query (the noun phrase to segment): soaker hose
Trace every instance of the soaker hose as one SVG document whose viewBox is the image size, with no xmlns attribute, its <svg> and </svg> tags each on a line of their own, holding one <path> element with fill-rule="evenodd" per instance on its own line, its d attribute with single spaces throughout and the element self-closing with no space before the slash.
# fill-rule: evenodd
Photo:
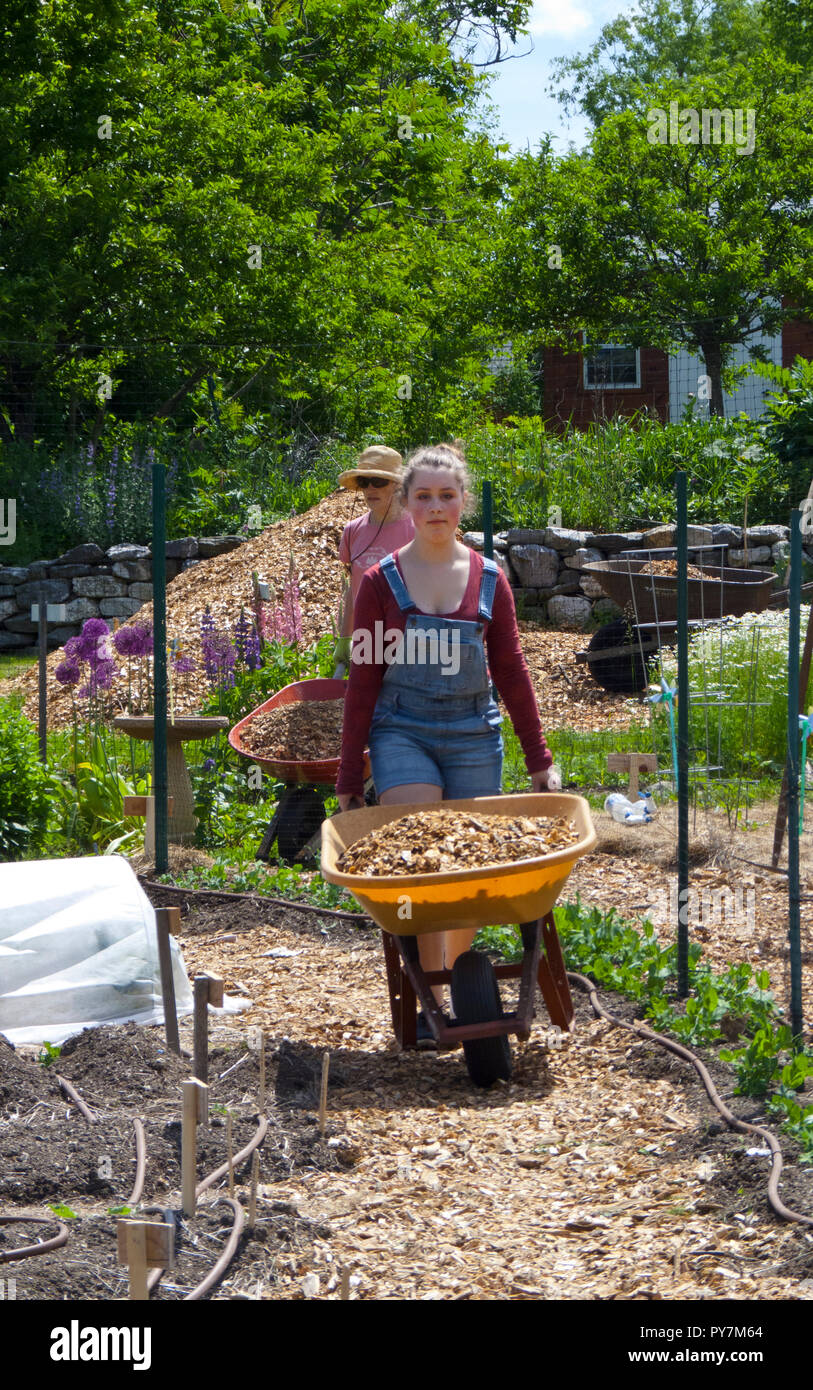
<svg viewBox="0 0 813 1390">
<path fill-rule="evenodd" d="M 133 1118 L 135 1137 L 136 1159 L 136 1173 L 132 1192 L 127 1202 L 127 1206 L 135 1206 L 140 1200 L 143 1190 L 146 1166 L 146 1142 L 144 1126 L 140 1118 Z"/>
<path fill-rule="evenodd" d="M 201 1298 L 221 1278 L 237 1249 L 242 1229 L 242 1222 L 237 1219 L 242 1213 L 242 1209 L 234 1199 L 225 1198 L 232 1206 L 235 1216 L 235 1222 L 225 1249 L 205 1280 L 188 1294 L 184 1300 Z M 267 1132 L 268 1122 L 265 1117 L 261 1117 L 257 1130 L 249 1143 L 235 1155 L 232 1161 L 234 1170 L 247 1159 L 262 1142 Z M 227 1161 L 196 1186 L 196 1198 L 229 1172 L 229 1165 Z M 147 1283 L 148 1293 L 152 1293 L 165 1272 L 163 1269 L 154 1269 L 149 1274 Z M 146 1212 L 163 1212 L 165 1208 L 147 1207 Z"/>
<path fill-rule="evenodd" d="M 136 1158 L 136 1172 L 133 1190 L 126 1205 L 135 1205 L 139 1202 L 143 1189 L 146 1166 L 146 1142 L 144 1126 L 140 1118 L 134 1118 Z M 57 1074 L 56 1078 L 61 1088 L 68 1097 L 78 1108 L 85 1119 L 90 1123 L 97 1123 L 97 1117 L 72 1085 L 63 1077 Z"/>
<path fill-rule="evenodd" d="M 6 1251 L 0 1251 L 0 1264 L 48 1253 L 65 1245 L 69 1238 L 69 1229 L 66 1224 L 53 1218 L 40 1218 L 32 1216 L 0 1216 L 0 1225 L 19 1223 L 45 1225 L 57 1224 L 59 1232 L 56 1236 L 35 1244 Z"/>
<path fill-rule="evenodd" d="M 203 896 L 229 900 L 242 900 L 258 902 L 264 905 L 278 906 L 295 910 L 354 922 L 358 924 L 366 923 L 372 920 L 367 914 L 316 906 L 286 899 L 281 899 L 258 893 L 241 893 L 210 889 L 191 889 L 169 884 L 164 884 L 145 879 L 138 879 L 143 888 L 192 896 Z"/>
<path fill-rule="evenodd" d="M 68 1097 L 78 1108 L 86 1120 L 90 1123 L 96 1123 L 97 1118 L 95 1114 L 89 1107 L 70 1082 L 60 1075 L 56 1074 L 55 1078 L 63 1091 Z"/>
<path fill-rule="evenodd" d="M 768 1181 L 768 1200 L 776 1215 L 785 1220 L 813 1228 L 813 1218 L 788 1208 L 779 1196 L 778 1184 L 783 1168 L 781 1148 L 773 1132 L 763 1127 L 740 1120 L 731 1112 L 721 1099 L 707 1069 L 698 1057 L 684 1046 L 638 1022 L 630 1023 L 608 1012 L 600 1003 L 595 985 L 583 975 L 568 971 L 567 978 L 588 994 L 594 1012 L 612 1024 L 645 1039 L 658 1044 L 692 1065 L 697 1072 L 713 1105 L 729 1127 L 741 1133 L 756 1135 L 764 1140 L 771 1152 L 771 1170 Z"/>
</svg>

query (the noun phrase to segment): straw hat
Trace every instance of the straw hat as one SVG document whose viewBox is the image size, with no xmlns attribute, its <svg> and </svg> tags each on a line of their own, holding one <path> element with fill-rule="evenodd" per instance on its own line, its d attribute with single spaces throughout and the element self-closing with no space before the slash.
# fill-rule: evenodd
<svg viewBox="0 0 813 1390">
<path fill-rule="evenodd" d="M 358 466 L 339 474 L 339 484 L 351 491 L 358 490 L 356 481 L 357 477 L 375 477 L 390 481 L 401 481 L 403 458 L 396 450 L 383 445 L 373 445 L 364 450 L 359 457 Z"/>
</svg>

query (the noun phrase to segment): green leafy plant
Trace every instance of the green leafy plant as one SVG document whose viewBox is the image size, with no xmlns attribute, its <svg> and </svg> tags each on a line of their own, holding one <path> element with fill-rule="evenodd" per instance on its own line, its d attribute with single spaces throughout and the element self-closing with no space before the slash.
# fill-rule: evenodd
<svg viewBox="0 0 813 1390">
<path fill-rule="evenodd" d="M 65 1204 L 60 1203 L 58 1204 L 48 1204 L 51 1211 L 59 1218 L 63 1220 L 77 1219 L 77 1214 L 70 1207 Z"/>
<path fill-rule="evenodd" d="M 62 1049 L 61 1046 L 52 1045 L 49 1041 L 44 1041 L 38 1055 L 37 1060 L 43 1067 L 51 1067 L 61 1054 Z"/>
<path fill-rule="evenodd" d="M 55 780 L 40 760 L 36 731 L 13 701 L 0 699 L 0 860 L 16 860 L 35 853 L 43 845 L 47 832 Z"/>
</svg>

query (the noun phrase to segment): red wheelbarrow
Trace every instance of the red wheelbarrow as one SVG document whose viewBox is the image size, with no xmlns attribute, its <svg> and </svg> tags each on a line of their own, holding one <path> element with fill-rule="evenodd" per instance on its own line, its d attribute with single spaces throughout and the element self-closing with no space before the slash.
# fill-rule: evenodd
<svg viewBox="0 0 813 1390">
<path fill-rule="evenodd" d="M 324 793 L 335 786 L 340 761 L 339 757 L 316 760 L 275 760 L 256 756 L 241 740 L 246 726 L 259 715 L 292 703 L 344 699 L 347 688 L 346 680 L 331 678 L 314 678 L 292 683 L 280 690 L 238 723 L 228 734 L 229 744 L 238 752 L 287 785 L 280 797 L 274 815 L 265 832 L 256 857 L 265 861 L 276 838 L 280 858 L 287 862 L 295 862 L 325 819 Z M 369 761 L 365 753 L 364 777 L 369 778 Z"/>
<path fill-rule="evenodd" d="M 552 1022 L 567 1032 L 572 1028 L 573 1006 L 552 909 L 576 861 L 591 850 L 597 840 L 586 799 L 572 794 L 536 793 L 443 802 L 372 807 L 336 815 L 322 824 L 322 877 L 347 889 L 382 929 L 393 1027 L 400 1048 L 416 1047 L 416 1008 L 419 1003 L 440 1050 L 462 1045 L 469 1074 L 474 1083 L 483 1087 L 511 1076 L 510 1035 L 526 1040 L 532 1030 L 537 982 Z M 574 821 L 580 838 L 575 843 L 548 855 L 483 868 L 408 875 L 368 876 L 339 872 L 336 862 L 344 849 L 366 834 L 398 818 L 441 807 L 446 810 L 529 816 L 564 816 Z M 494 967 L 485 953 L 469 950 L 458 957 L 452 970 L 425 971 L 419 962 L 418 937 L 426 933 L 519 922 L 524 954 L 521 963 Z M 520 982 L 517 1009 L 503 1011 L 498 980 L 517 977 Z M 449 1025 L 432 993 L 432 985 L 450 983 L 455 1022 Z"/>
</svg>

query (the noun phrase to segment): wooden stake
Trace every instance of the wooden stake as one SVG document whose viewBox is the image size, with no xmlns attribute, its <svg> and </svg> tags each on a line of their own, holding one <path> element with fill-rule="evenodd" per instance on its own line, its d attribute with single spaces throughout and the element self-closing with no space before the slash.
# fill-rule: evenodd
<svg viewBox="0 0 813 1390">
<path fill-rule="evenodd" d="M 607 755 L 607 765 L 609 771 L 629 772 L 629 784 L 627 794 L 628 799 L 632 802 L 639 798 L 639 771 L 653 772 L 657 771 L 657 758 L 655 754 L 633 753 L 615 753 Z"/>
<path fill-rule="evenodd" d="M 143 1301 L 148 1300 L 146 1249 L 146 1233 L 142 1222 L 134 1222 L 126 1229 L 126 1251 L 129 1280 L 129 1299 Z"/>
<path fill-rule="evenodd" d="M 252 1165 L 249 1204 L 248 1226 L 251 1231 L 256 1223 L 256 1209 L 257 1191 L 259 1176 L 259 1153 L 255 1150 L 252 1159 Z"/>
<path fill-rule="evenodd" d="M 176 907 L 155 909 L 157 939 L 167 1047 L 180 1057 L 180 1045 L 169 936 L 177 932 L 180 922 L 180 909 Z"/>
<path fill-rule="evenodd" d="M 208 1087 L 197 1080 L 190 1080 L 182 1082 L 182 1207 L 185 1217 L 194 1216 L 196 1201 L 196 1129 L 198 1122 L 205 1123 L 208 1117 Z"/>
<path fill-rule="evenodd" d="M 228 1191 L 230 1196 L 234 1197 L 235 1190 L 233 1160 L 232 1123 L 232 1113 L 230 1109 L 227 1113 L 226 1128 L 227 1155 L 228 1169 Z"/>
<path fill-rule="evenodd" d="M 215 1007 L 223 1007 L 223 979 L 204 972 L 194 978 L 194 1038 L 193 1049 L 194 1053 L 193 1068 L 195 1077 L 204 1084 L 208 1078 L 208 1005 Z"/>
<path fill-rule="evenodd" d="M 265 1110 L 265 1039 L 264 1030 L 260 1029 L 259 1038 L 259 1089 L 258 1108 L 260 1116 L 264 1116 Z"/>
<path fill-rule="evenodd" d="M 349 1269 L 345 1267 L 341 1269 L 340 1284 L 340 1298 L 343 1300 L 350 1300 L 350 1278 Z"/>
<path fill-rule="evenodd" d="M 174 1226 L 169 1223 L 119 1219 L 117 1223 L 117 1254 L 119 1264 L 128 1264 L 130 1300 L 148 1300 L 147 1268 L 169 1269 L 174 1265 Z"/>
<path fill-rule="evenodd" d="M 319 1115 L 319 1132 L 323 1136 L 325 1132 L 329 1067 L 330 1055 L 328 1050 L 323 1053 L 322 1064 Z"/>
</svg>

